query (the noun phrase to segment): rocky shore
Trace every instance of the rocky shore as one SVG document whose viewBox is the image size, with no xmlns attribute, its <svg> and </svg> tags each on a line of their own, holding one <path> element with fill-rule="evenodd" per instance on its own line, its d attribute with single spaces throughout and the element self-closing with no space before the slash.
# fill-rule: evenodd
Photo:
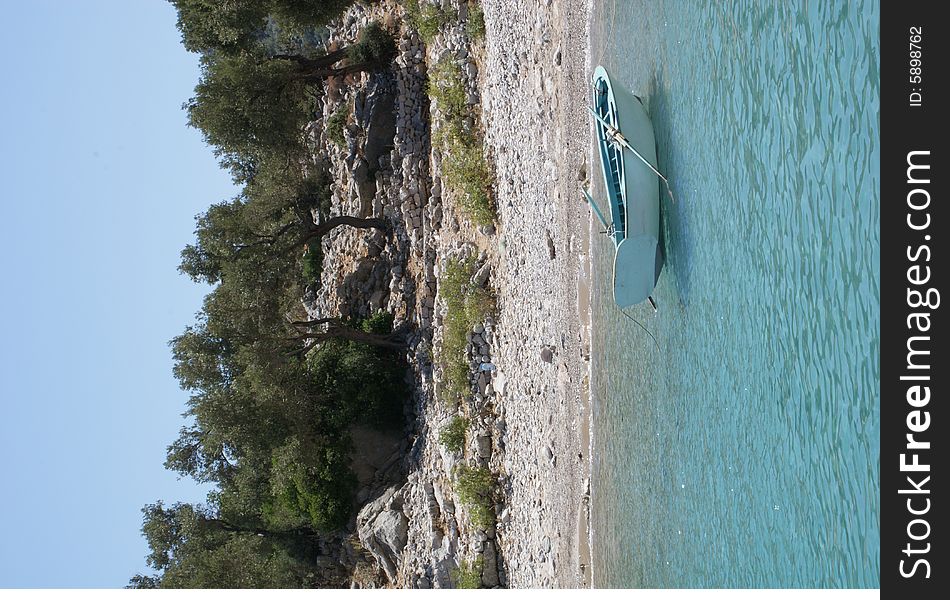
<svg viewBox="0 0 950 600">
<path fill-rule="evenodd" d="M 589 495 L 588 315 L 586 283 L 588 212 L 579 192 L 586 175 L 588 126 L 585 114 L 590 8 L 585 0 L 483 0 L 485 38 L 474 40 L 467 25 L 471 6 L 460 0 L 434 0 L 439 8 L 457 16 L 426 43 L 405 18 L 404 7 L 387 0 L 367 6 L 355 5 L 331 35 L 333 43 L 351 42 L 362 25 L 375 18 L 400 31 L 394 71 L 367 75 L 324 97 L 324 119 L 313 124 L 313 143 L 329 153 L 335 178 L 334 203 L 342 214 L 384 217 L 394 225 L 391 235 L 339 228 L 325 238 L 323 286 L 305 299 L 314 314 L 363 314 L 384 308 L 397 316 L 396 326 L 408 336 L 413 398 L 404 439 L 364 439 L 363 450 L 376 448 L 372 469 L 361 475 L 360 511 L 355 524 L 358 545 L 372 556 L 379 571 L 360 570 L 353 584 L 421 588 L 458 586 L 460 570 L 474 572 L 483 587 L 585 587 L 591 580 L 587 502 Z M 442 114 L 426 91 L 427 69 L 447 55 L 456 62 L 464 79 L 467 102 L 478 122 L 494 177 L 495 225 L 479 227 L 470 222 L 442 181 L 442 150 L 431 140 Z M 495 313 L 474 327 L 466 338 L 473 393 L 457 407 L 439 399 L 445 376 L 439 357 L 447 309 L 438 287 L 449 260 L 474 259 L 474 284 L 493 290 Z M 493 525 L 476 518 L 457 493 L 458 466 L 489 469 L 494 487 Z M 440 432 L 455 416 L 469 419 L 463 450 L 455 452 L 440 443 Z M 326 139 L 326 123 L 341 106 L 353 107 L 340 145 Z"/>
</svg>

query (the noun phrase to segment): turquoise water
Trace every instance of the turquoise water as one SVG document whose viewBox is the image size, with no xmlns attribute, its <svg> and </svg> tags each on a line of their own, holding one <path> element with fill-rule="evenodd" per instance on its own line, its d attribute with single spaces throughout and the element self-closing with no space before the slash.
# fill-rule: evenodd
<svg viewBox="0 0 950 600">
<path fill-rule="evenodd" d="M 612 304 L 610 292 L 611 244 L 603 235 L 593 241 L 593 391 L 595 440 L 592 513 L 596 586 L 620 587 L 877 587 L 879 583 L 879 301 L 879 11 L 874 2 L 608 2 L 596 6 L 591 57 L 646 102 L 656 130 L 659 165 L 672 182 L 677 203 L 663 199 L 663 229 L 667 261 L 656 291 L 659 313 L 643 305 L 627 311 L 656 335 L 660 348 Z"/>
</svg>

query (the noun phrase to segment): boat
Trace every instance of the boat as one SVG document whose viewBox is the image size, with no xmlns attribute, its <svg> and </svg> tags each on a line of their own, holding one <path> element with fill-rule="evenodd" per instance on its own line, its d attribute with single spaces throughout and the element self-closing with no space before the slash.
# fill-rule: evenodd
<svg viewBox="0 0 950 600">
<path fill-rule="evenodd" d="M 652 295 L 664 262 L 662 248 L 659 242 L 660 218 L 659 180 L 667 181 L 656 168 L 656 146 L 653 127 L 640 98 L 612 81 L 604 68 L 598 65 L 593 75 L 592 104 L 590 111 L 595 119 L 597 143 L 609 206 L 609 219 L 600 209 L 585 189 L 585 196 L 594 213 L 603 224 L 615 247 L 613 270 L 613 293 L 616 304 L 623 309 L 649 300 L 656 310 Z"/>
</svg>

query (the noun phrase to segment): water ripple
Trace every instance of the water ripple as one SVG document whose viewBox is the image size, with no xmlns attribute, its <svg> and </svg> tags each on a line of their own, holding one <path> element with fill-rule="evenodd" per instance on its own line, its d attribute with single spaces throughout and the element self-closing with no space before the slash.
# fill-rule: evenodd
<svg viewBox="0 0 950 600">
<path fill-rule="evenodd" d="M 876 3 L 720 3 L 689 11 L 683 2 L 622 2 L 603 4 L 592 43 L 609 45 L 606 68 L 645 99 L 656 129 L 659 164 L 672 180 L 678 203 L 663 206 L 662 224 L 667 263 L 658 285 L 659 315 L 641 306 L 631 312 L 658 337 L 662 351 L 612 306 L 608 285 L 611 265 L 608 241 L 594 243 L 594 318 L 603 344 L 595 348 L 593 385 L 597 447 L 594 478 L 595 576 L 600 586 L 681 587 L 875 587 L 879 585 L 879 244 L 879 18 Z M 610 19 L 616 20 L 613 39 L 603 40 Z"/>
</svg>

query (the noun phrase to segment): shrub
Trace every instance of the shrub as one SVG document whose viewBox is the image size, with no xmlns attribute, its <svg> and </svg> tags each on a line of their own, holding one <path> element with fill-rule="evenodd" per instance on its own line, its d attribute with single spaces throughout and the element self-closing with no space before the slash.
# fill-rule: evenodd
<svg viewBox="0 0 950 600">
<path fill-rule="evenodd" d="M 479 145 L 468 145 L 457 140 L 449 143 L 444 158 L 442 170 L 446 185 L 456 193 L 462 208 L 471 220 L 478 225 L 488 225 L 494 223 L 495 213 L 491 195 L 492 173 Z"/>
<path fill-rule="evenodd" d="M 470 115 L 466 102 L 466 94 L 461 69 L 451 56 L 444 56 L 430 69 L 427 90 L 430 97 L 434 99 L 445 117 L 443 125 L 448 127 L 448 137 L 461 137 L 463 133 L 463 120 Z"/>
<path fill-rule="evenodd" d="M 466 32 L 470 40 L 480 40 L 484 38 L 486 29 L 485 30 L 484 14 L 480 3 L 473 1 L 469 3 L 469 10 L 468 19 L 466 25 Z"/>
<path fill-rule="evenodd" d="M 457 589 L 477 589 L 481 588 L 481 574 L 483 570 L 483 559 L 480 557 L 473 561 L 463 561 L 460 565 L 458 569 L 453 570 L 452 575 L 453 582 Z"/>
<path fill-rule="evenodd" d="M 308 283 L 313 283 L 320 287 L 322 280 L 322 269 L 324 257 L 321 240 L 314 240 L 307 244 L 307 248 L 303 257 L 303 265 L 302 270 L 304 279 Z"/>
<path fill-rule="evenodd" d="M 305 212 L 315 208 L 325 217 L 329 216 L 332 204 L 331 180 L 328 172 L 324 167 L 319 167 L 300 181 L 295 190 L 297 207 Z"/>
<path fill-rule="evenodd" d="M 361 322 L 360 328 L 367 333 L 382 334 L 387 334 L 393 332 L 394 319 L 394 315 L 381 310 Z"/>
<path fill-rule="evenodd" d="M 472 283 L 475 267 L 474 258 L 462 261 L 449 260 L 439 283 L 439 294 L 446 304 L 443 333 L 442 350 L 440 361 L 445 374 L 444 399 L 447 403 L 453 403 L 470 392 L 470 368 L 465 352 L 468 333 L 494 311 L 494 298 L 489 291 Z"/>
<path fill-rule="evenodd" d="M 494 509 L 492 495 L 494 484 L 493 474 L 485 467 L 472 468 L 462 464 L 456 471 L 456 491 L 460 502 L 468 508 L 473 524 L 480 528 L 486 529 L 492 526 L 495 521 Z"/>
<path fill-rule="evenodd" d="M 405 4 L 405 8 L 410 25 L 416 29 L 424 42 L 430 44 L 441 29 L 453 21 L 457 20 L 458 16 L 454 10 L 447 11 L 428 2 L 421 2 L 417 0 L 408 0 Z"/>
<path fill-rule="evenodd" d="M 446 185 L 458 198 L 467 216 L 478 225 L 488 225 L 494 221 L 495 212 L 491 196 L 492 172 L 484 156 L 478 133 L 464 124 L 467 118 L 475 118 L 468 106 L 461 70 L 451 57 L 445 56 L 431 69 L 428 87 L 428 93 L 435 101 L 444 116 L 437 137 L 444 153 L 443 174 Z"/>
<path fill-rule="evenodd" d="M 339 107 L 327 120 L 326 131 L 328 139 L 342 149 L 346 146 L 344 131 L 350 112 L 349 106 L 344 104 Z"/>
<path fill-rule="evenodd" d="M 461 451 L 464 445 L 466 432 L 469 425 L 469 420 L 459 416 L 455 416 L 450 423 L 441 429 L 439 436 L 440 443 L 449 450 L 455 452 Z"/>
<path fill-rule="evenodd" d="M 365 64 L 378 67 L 386 66 L 395 58 L 397 51 L 395 42 L 392 35 L 376 20 L 366 25 L 361 31 L 357 42 L 350 47 L 347 56 L 351 64 Z"/>
<path fill-rule="evenodd" d="M 316 530 L 327 532 L 343 527 L 349 519 L 356 482 L 355 477 L 349 467 L 349 458 L 346 445 L 341 439 L 335 444 L 315 447 L 311 444 L 303 444 L 295 436 L 285 445 L 273 451 L 271 469 L 271 487 L 272 501 L 264 505 L 263 514 L 273 526 L 284 527 L 305 521 Z"/>
</svg>

